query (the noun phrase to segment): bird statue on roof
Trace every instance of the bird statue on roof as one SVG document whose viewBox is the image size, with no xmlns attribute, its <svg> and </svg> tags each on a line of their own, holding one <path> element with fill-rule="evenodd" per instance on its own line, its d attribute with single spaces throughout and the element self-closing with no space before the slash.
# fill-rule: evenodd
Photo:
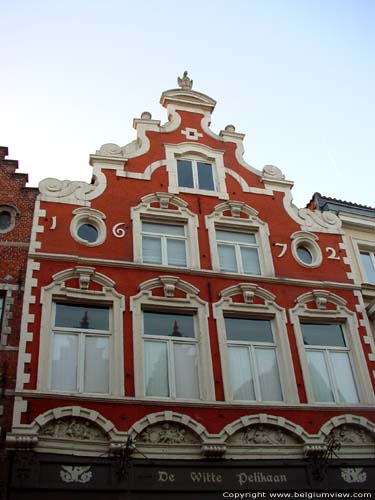
<svg viewBox="0 0 375 500">
<path fill-rule="evenodd" d="M 182 79 L 181 77 L 178 77 L 177 80 L 178 86 L 185 90 L 188 89 L 188 90 L 192 89 L 193 84 L 193 80 L 191 80 L 188 76 L 188 71 L 184 71 Z"/>
</svg>

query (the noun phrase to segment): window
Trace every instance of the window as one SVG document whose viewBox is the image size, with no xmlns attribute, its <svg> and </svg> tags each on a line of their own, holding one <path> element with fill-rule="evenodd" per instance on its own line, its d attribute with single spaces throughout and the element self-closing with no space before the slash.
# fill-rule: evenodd
<svg viewBox="0 0 375 500">
<path fill-rule="evenodd" d="M 73 238 L 80 243 L 87 246 L 96 246 L 102 244 L 106 238 L 106 226 L 104 220 L 106 218 L 105 214 L 98 210 L 84 207 L 76 209 L 72 212 L 74 216 L 71 222 L 70 231 Z"/>
<path fill-rule="evenodd" d="M 220 269 L 223 271 L 245 274 L 260 274 L 260 267 L 258 253 L 258 247 L 255 234 L 248 232 L 237 232 L 220 229 L 216 229 L 216 235 L 218 250 Z"/>
<path fill-rule="evenodd" d="M 173 398 L 199 399 L 198 364 L 198 354 L 193 315 L 169 312 L 144 311 L 143 315 L 144 319 L 144 350 L 145 396 L 151 396 Z"/>
<path fill-rule="evenodd" d="M 346 343 L 343 330 L 340 324 L 326 324 L 302 323 L 301 325 L 307 360 L 309 368 L 315 401 L 320 402 L 336 402 L 340 403 L 351 402 L 358 402 L 358 396 L 350 361 L 349 354 L 349 350 Z"/>
<path fill-rule="evenodd" d="M 198 217 L 187 208 L 188 204 L 183 200 L 169 193 L 158 192 L 147 195 L 141 198 L 141 203 L 131 209 L 131 216 L 133 224 L 133 256 L 134 262 L 148 264 L 162 265 L 196 269 L 200 269 L 200 259 L 198 241 Z"/>
<path fill-rule="evenodd" d="M 218 336 L 225 397 L 226 401 L 249 404 L 250 402 L 258 404 L 271 401 L 275 404 L 298 403 L 299 399 L 286 326 L 285 311 L 275 303 L 276 296 L 257 285 L 248 283 L 242 283 L 226 288 L 220 292 L 220 300 L 213 305 L 213 313 L 217 323 Z"/>
<path fill-rule="evenodd" d="M 142 254 L 144 263 L 158 264 L 182 267 L 187 267 L 186 242 L 185 227 L 181 225 L 164 224 L 142 221 Z"/>
<path fill-rule="evenodd" d="M 339 405 L 337 404 L 373 404 L 375 399 L 367 363 L 360 336 L 358 320 L 356 313 L 347 307 L 347 301 L 342 297 L 326 290 L 314 290 L 296 297 L 296 306 L 288 312 L 294 329 L 308 403 Z"/>
<path fill-rule="evenodd" d="M 10 232 L 14 227 L 16 222 L 16 218 L 20 216 L 20 213 L 17 208 L 11 205 L 0 205 L 0 234 L 4 234 Z"/>
<path fill-rule="evenodd" d="M 168 175 L 168 192 L 176 194 L 182 192 L 187 192 L 209 196 L 213 196 L 223 199 L 228 199 L 228 195 L 225 180 L 226 172 L 224 164 L 224 155 L 223 151 L 216 150 L 199 143 L 184 142 L 179 144 L 165 144 L 166 164 Z"/>
<path fill-rule="evenodd" d="M 260 219 L 256 210 L 243 202 L 231 200 L 231 201 L 221 203 L 215 207 L 213 212 L 205 218 L 209 239 L 212 267 L 213 271 L 233 272 L 231 273 L 274 276 L 274 270 L 271 250 L 269 240 L 269 230 L 267 224 Z"/>
<path fill-rule="evenodd" d="M 212 163 L 188 159 L 177 159 L 177 169 L 178 185 L 181 187 L 193 188 L 212 191 L 215 190 L 215 186 L 213 174 Z"/>
<path fill-rule="evenodd" d="M 134 372 L 135 380 L 135 396 L 139 398 L 195 400 L 199 399 L 209 401 L 215 400 L 215 392 L 212 369 L 212 362 L 208 329 L 208 304 L 199 297 L 199 290 L 191 284 L 177 277 L 169 275 L 156 277 L 141 283 L 139 294 L 130 299 L 133 323 Z"/>
<path fill-rule="evenodd" d="M 365 252 L 361 251 L 360 253 L 362 265 L 364 269 L 366 278 L 368 283 L 373 284 L 375 285 L 375 257 L 374 253 L 370 252 Z"/>
<path fill-rule="evenodd" d="M 1 332 L 1 331 L 3 315 L 5 300 L 5 296 L 4 294 L 0 292 L 0 334 Z"/>
<path fill-rule="evenodd" d="M 76 392 L 99 393 L 108 393 L 110 389 L 109 370 L 109 363 L 111 347 L 110 324 L 110 311 L 108 307 L 102 307 L 80 304 L 55 303 L 55 315 L 53 331 L 50 385 L 53 390 Z"/>
<path fill-rule="evenodd" d="M 313 233 L 306 231 L 297 231 L 291 235 L 292 243 L 291 247 L 293 256 L 300 265 L 304 267 L 312 268 L 320 266 L 322 262 L 322 254 L 318 243 L 319 237 Z"/>
<path fill-rule="evenodd" d="M 234 400 L 251 401 L 283 401 L 276 353 L 276 349 L 270 320 L 230 317 L 225 317 L 225 326 L 227 338 L 231 383 Z"/>
</svg>

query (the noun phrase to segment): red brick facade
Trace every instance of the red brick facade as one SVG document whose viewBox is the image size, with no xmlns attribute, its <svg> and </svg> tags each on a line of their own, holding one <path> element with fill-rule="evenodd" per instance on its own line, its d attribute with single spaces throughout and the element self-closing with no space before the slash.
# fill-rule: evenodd
<svg viewBox="0 0 375 500">
<path fill-rule="evenodd" d="M 0 353 L 0 419 L 2 450 L 6 434 L 11 430 L 16 380 L 16 372 L 20 334 L 23 296 L 28 250 L 30 240 L 35 200 L 38 193 L 38 189 L 26 187 L 28 178 L 27 174 L 15 172 L 18 168 L 18 162 L 6 158 L 9 150 L 5 147 L 0 147 L 0 288 L 0 299 L 1 317 L 0 330 L 1 334 Z M 7 480 L 2 474 L 1 481 Z M 0 467 L 4 473 L 4 467 Z"/>
<path fill-rule="evenodd" d="M 137 142 L 121 148 L 110 143 L 90 157 L 94 170 L 93 184 L 61 182 L 51 178 L 42 182 L 30 256 L 27 292 L 29 301 L 24 310 L 25 325 L 17 385 L 19 397 L 10 445 L 28 437 L 29 446 L 40 452 L 66 453 L 71 445 L 68 434 L 57 440 L 57 424 L 72 426 L 85 419 L 88 427 L 106 434 L 107 452 L 124 449 L 129 436 L 136 446 L 135 460 L 146 456 L 187 460 L 213 457 L 250 459 L 287 457 L 271 433 L 280 432 L 280 443 L 290 443 L 295 457 L 307 457 L 315 445 L 323 446 L 341 431 L 344 457 L 369 458 L 373 452 L 375 422 L 374 403 L 375 367 L 356 287 L 353 283 L 339 221 L 333 214 L 324 218 L 321 213 L 297 209 L 290 200 L 291 184 L 276 167 L 267 166 L 260 172 L 246 164 L 242 157 L 242 136 L 229 126 L 217 136 L 208 128 L 215 101 L 185 87 L 163 93 L 161 102 L 167 109 L 169 121 L 162 126 L 147 113 L 133 122 L 138 134 Z M 62 380 L 53 381 L 52 336 L 55 303 L 110 307 L 112 329 L 110 338 L 108 388 L 96 394 L 86 392 L 83 369 L 74 365 L 81 375 L 76 389 L 66 389 Z M 199 353 L 196 363 L 200 389 L 197 397 L 178 397 L 177 381 L 169 374 L 170 393 L 163 397 L 147 394 L 147 358 L 143 350 L 148 340 L 143 321 L 145 312 L 194 316 L 196 344 L 188 344 Z M 224 328 L 226 318 L 272 321 L 274 343 L 267 346 L 277 352 L 282 397 L 272 402 L 263 400 L 260 388 L 255 399 L 246 401 L 234 395 L 233 374 Z M 350 360 L 357 396 L 341 396 L 340 381 L 332 382 L 336 400 L 320 402 L 306 359 L 309 346 L 302 340 L 303 323 L 342 325 L 346 340 L 340 356 Z M 168 228 L 184 227 L 184 236 L 175 244 L 185 248 L 181 266 L 172 263 L 173 255 L 168 246 L 173 237 L 146 235 L 146 224 Z M 246 273 L 243 245 L 219 241 L 229 235 L 230 239 L 249 234 L 256 235 L 247 248 L 249 253 L 257 252 L 260 270 Z M 266 428 L 266 451 L 257 452 L 256 440 L 235 448 L 240 432 L 253 432 Z M 156 239 L 160 242 L 160 263 L 155 262 L 155 254 L 146 257 L 146 240 L 154 246 Z M 167 424 L 180 433 L 180 439 L 161 438 L 160 427 Z M 79 233 L 83 226 L 96 234 L 92 243 Z M 190 169 L 191 179 L 183 182 L 180 167 Z M 225 259 L 238 264 L 237 270 L 223 269 Z M 310 255 L 311 262 L 303 263 L 301 251 Z M 97 455 L 103 454 L 103 443 L 97 444 Z M 87 455 L 87 450 L 82 442 L 81 456 Z M 363 446 L 354 440 L 363 435 Z M 75 455 L 79 455 L 80 443 L 75 445 Z M 180 369 L 174 357 L 173 371 Z M 83 363 L 88 363 L 87 354 L 82 354 Z M 327 347 L 325 356 L 330 359 L 331 351 Z M 174 353 L 177 344 L 168 344 Z M 81 331 L 82 343 L 88 339 Z"/>
</svg>

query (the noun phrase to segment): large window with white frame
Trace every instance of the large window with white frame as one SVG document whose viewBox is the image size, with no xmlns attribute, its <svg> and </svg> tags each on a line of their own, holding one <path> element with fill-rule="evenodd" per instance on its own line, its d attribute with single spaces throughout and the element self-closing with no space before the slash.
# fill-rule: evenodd
<svg viewBox="0 0 375 500">
<path fill-rule="evenodd" d="M 186 229 L 185 225 L 181 224 L 164 223 L 144 220 L 142 223 L 142 259 L 144 263 L 167 265 L 179 267 L 187 267 L 187 260 Z"/>
<path fill-rule="evenodd" d="M 231 384 L 233 400 L 244 401 L 282 401 L 283 397 L 279 373 L 277 357 L 277 346 L 275 342 L 270 319 L 259 319 L 243 317 L 230 317 L 225 317 L 225 328 L 226 332 Z"/>
<path fill-rule="evenodd" d="M 359 400 L 350 358 L 350 351 L 347 345 L 342 323 L 316 323 L 302 322 L 301 326 L 306 354 L 315 401 L 325 403 L 357 403 Z"/>
<path fill-rule="evenodd" d="M 360 253 L 361 261 L 367 283 L 375 285 L 375 253 L 370 251 L 360 251 Z"/>
<path fill-rule="evenodd" d="M 193 314 L 170 311 L 150 311 L 144 310 L 143 315 L 144 367 L 145 396 L 169 398 L 200 399 L 199 378 L 198 345 L 196 336 L 195 319 Z"/>
<path fill-rule="evenodd" d="M 110 393 L 110 379 L 109 362 L 111 355 L 111 316 L 109 307 L 103 306 L 74 303 L 65 303 L 55 302 L 54 307 L 54 321 L 52 332 L 50 376 L 50 386 L 52 390 L 85 393 Z"/>
<path fill-rule="evenodd" d="M 245 231 L 236 231 L 218 227 L 216 231 L 217 250 L 219 258 L 220 270 L 222 271 L 243 274 L 261 274 L 258 250 L 258 244 L 255 232 Z"/>
</svg>

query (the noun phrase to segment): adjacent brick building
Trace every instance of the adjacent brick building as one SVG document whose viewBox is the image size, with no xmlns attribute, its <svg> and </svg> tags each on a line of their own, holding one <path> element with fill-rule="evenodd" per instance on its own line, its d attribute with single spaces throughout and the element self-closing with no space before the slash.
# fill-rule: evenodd
<svg viewBox="0 0 375 500">
<path fill-rule="evenodd" d="M 160 98 L 169 120 L 163 125 L 146 111 L 134 123 L 138 138 L 128 145 L 105 144 L 89 158 L 93 169 L 92 183 L 46 179 L 40 183 L 28 263 L 14 422 L 7 441 L 14 454 L 10 499 L 70 498 L 113 499 L 122 494 L 129 498 L 189 498 L 232 490 L 373 488 L 374 477 L 375 414 L 374 409 L 374 358 L 359 285 L 354 282 L 340 220 L 333 214 L 293 206 L 291 184 L 277 167 L 267 165 L 259 172 L 243 159 L 243 136 L 230 124 L 217 135 L 209 128 L 215 100 L 191 89 L 192 83 L 185 73 L 176 89 L 164 92 Z"/>
<path fill-rule="evenodd" d="M 9 150 L 5 147 L 0 147 L 0 336 L 0 417 L 1 439 L 1 458 L 0 477 L 2 493 L 6 480 L 7 469 L 5 465 L 4 444 L 6 433 L 11 430 L 15 386 L 16 382 L 16 370 L 20 332 L 23 294 L 28 250 L 30 239 L 35 199 L 39 189 L 26 187 L 28 176 L 24 173 L 17 173 L 18 162 L 6 158 Z"/>
</svg>

